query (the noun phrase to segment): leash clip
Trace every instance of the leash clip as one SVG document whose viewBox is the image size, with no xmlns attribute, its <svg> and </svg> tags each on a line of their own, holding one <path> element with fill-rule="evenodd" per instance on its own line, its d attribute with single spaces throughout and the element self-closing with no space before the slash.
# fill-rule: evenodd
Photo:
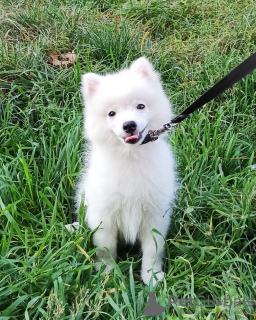
<svg viewBox="0 0 256 320">
<path fill-rule="evenodd" d="M 159 137 L 162 134 L 167 131 L 171 130 L 171 128 L 176 126 L 180 123 L 171 123 L 171 121 L 161 126 L 163 127 L 157 130 L 149 130 L 149 131 L 145 138 L 141 144 L 141 145 L 150 142 L 156 141 Z"/>
<path fill-rule="evenodd" d="M 170 128 L 177 126 L 179 123 L 178 122 L 176 123 L 169 122 L 163 125 L 163 126 L 166 132 L 167 131 L 172 129 Z"/>
</svg>

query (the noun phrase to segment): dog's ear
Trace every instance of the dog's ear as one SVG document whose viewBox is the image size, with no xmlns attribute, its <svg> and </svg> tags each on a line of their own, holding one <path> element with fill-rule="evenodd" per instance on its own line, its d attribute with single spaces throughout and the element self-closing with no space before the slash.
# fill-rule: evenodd
<svg viewBox="0 0 256 320">
<path fill-rule="evenodd" d="M 147 78 L 158 80 L 159 80 L 159 78 L 158 74 L 154 69 L 152 65 L 146 57 L 140 57 L 140 58 L 134 61 L 131 66 L 130 69 L 140 74 L 142 77 Z"/>
<path fill-rule="evenodd" d="M 102 79 L 102 76 L 99 75 L 94 73 L 87 73 L 83 75 L 82 74 L 81 83 L 81 91 L 83 99 L 85 100 L 93 96 Z"/>
</svg>

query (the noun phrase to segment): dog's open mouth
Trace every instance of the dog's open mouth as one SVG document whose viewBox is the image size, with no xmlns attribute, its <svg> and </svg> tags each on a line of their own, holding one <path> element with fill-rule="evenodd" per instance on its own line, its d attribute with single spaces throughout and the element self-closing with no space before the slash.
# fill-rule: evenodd
<svg viewBox="0 0 256 320">
<path fill-rule="evenodd" d="M 141 137 L 140 138 L 140 134 L 133 134 L 135 135 L 128 136 L 124 138 L 124 142 L 127 143 L 133 144 L 139 141 Z"/>
<path fill-rule="evenodd" d="M 124 139 L 124 141 L 125 143 L 134 144 L 138 142 L 142 137 L 142 135 L 147 126 L 146 124 L 146 127 L 140 132 L 132 134 L 134 135 L 130 134 L 130 136 L 126 136 Z"/>
</svg>

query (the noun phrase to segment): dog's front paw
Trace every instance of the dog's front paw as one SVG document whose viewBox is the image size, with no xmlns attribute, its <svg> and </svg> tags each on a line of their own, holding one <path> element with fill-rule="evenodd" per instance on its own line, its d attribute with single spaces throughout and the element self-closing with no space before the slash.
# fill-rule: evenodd
<svg viewBox="0 0 256 320">
<path fill-rule="evenodd" d="M 141 277 L 145 285 L 149 285 L 151 279 L 152 277 L 152 281 L 153 285 L 154 286 L 165 277 L 165 273 L 163 271 L 159 271 L 155 270 L 154 271 L 150 270 L 142 270 L 141 273 Z"/>
</svg>

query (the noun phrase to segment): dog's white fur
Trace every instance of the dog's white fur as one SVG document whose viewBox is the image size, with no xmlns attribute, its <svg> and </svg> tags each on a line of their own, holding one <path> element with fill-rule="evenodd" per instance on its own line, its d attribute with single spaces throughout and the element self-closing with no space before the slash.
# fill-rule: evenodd
<svg viewBox="0 0 256 320">
<path fill-rule="evenodd" d="M 174 158 L 169 145 L 164 137 L 144 145 L 140 145 L 149 130 L 159 128 L 172 117 L 171 105 L 163 90 L 157 73 L 151 64 L 144 56 L 132 63 L 131 67 L 114 74 L 108 74 L 104 76 L 91 73 L 83 74 L 81 92 L 85 104 L 84 115 L 84 122 L 85 136 L 90 142 L 87 162 L 77 187 L 76 200 L 78 207 L 84 194 L 85 203 L 88 207 L 86 217 L 89 226 L 92 230 L 100 226 L 94 235 L 94 244 L 101 249 L 97 253 L 97 260 L 106 262 L 108 269 L 114 268 L 107 249 L 115 260 L 117 253 L 117 238 L 118 234 L 122 235 L 127 242 L 134 243 L 136 239 L 140 240 L 143 252 L 141 274 L 143 282 L 148 285 L 153 273 L 158 281 L 164 277 L 162 269 L 163 264 L 164 244 L 163 237 L 166 236 L 170 220 L 170 206 L 173 201 L 176 188 L 175 165 Z M 125 143 L 124 139 L 127 135 L 123 128 L 123 123 L 132 120 L 137 123 L 137 132 L 141 132 L 145 127 L 141 140 L 134 144 Z M 145 109 L 140 110 L 136 109 L 138 104 L 145 104 Z M 152 229 L 157 229 L 163 236 L 151 232 Z M 110 111 L 116 112 L 115 116 L 108 116 Z M 157 243 L 156 247 L 153 236 Z"/>
</svg>

